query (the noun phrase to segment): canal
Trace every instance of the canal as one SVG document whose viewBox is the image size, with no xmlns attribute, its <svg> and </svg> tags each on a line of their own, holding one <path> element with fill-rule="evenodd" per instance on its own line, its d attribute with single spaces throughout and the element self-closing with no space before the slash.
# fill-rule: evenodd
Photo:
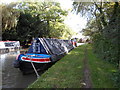
<svg viewBox="0 0 120 90">
<path fill-rule="evenodd" d="M 32 83 L 37 79 L 35 74 L 34 73 L 32 74 L 27 75 L 23 75 L 19 69 L 18 68 L 14 68 L 13 66 L 13 62 L 16 58 L 16 56 L 20 54 L 20 51 L 15 51 L 13 52 L 6 53 L 4 54 L 0 54 L 0 61 L 2 64 L 2 88 L 25 88 L 30 84 Z"/>
</svg>

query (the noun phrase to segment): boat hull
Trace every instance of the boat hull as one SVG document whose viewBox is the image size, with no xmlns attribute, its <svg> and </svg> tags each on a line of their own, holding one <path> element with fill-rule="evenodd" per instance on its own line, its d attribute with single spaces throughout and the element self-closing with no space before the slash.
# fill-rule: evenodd
<svg viewBox="0 0 120 90">
<path fill-rule="evenodd" d="M 55 55 L 49 55 L 49 62 L 48 59 L 46 62 L 45 58 L 46 58 L 48 58 L 48 54 L 47 57 L 44 57 L 44 58 L 42 57 L 42 59 L 41 58 L 37 58 L 38 59 L 40 59 L 35 61 L 34 59 L 36 59 L 36 58 L 33 57 L 32 58 L 25 56 L 25 54 L 21 54 L 16 58 L 18 59 L 14 61 L 14 66 L 15 68 L 19 68 L 22 72 L 24 74 L 29 74 L 34 72 L 34 70 L 32 64 L 32 62 L 34 66 L 37 71 L 42 71 L 46 70 L 50 67 L 55 63 L 57 63 L 55 62 L 61 59 L 61 58 L 65 56 L 65 54 Z M 34 55 L 32 54 L 28 54 L 30 53 L 26 54 L 26 55 L 31 55 L 32 56 L 33 55 L 34 57 L 35 53 Z M 46 56 L 46 55 L 41 54 L 43 56 Z M 38 55 L 40 56 L 40 54 Z"/>
<path fill-rule="evenodd" d="M 20 67 L 19 68 L 24 75 L 27 74 L 34 73 L 34 70 L 32 64 L 30 62 L 22 61 L 20 63 Z M 37 71 L 45 71 L 46 70 L 54 64 L 56 62 L 52 63 L 35 63 L 33 62 L 34 65 Z"/>
<path fill-rule="evenodd" d="M 39 54 L 31 53 L 27 53 L 25 54 L 20 54 L 17 58 L 16 60 L 29 62 L 42 63 L 47 63 L 51 62 L 50 59 L 51 55 L 43 54 Z"/>
<path fill-rule="evenodd" d="M 25 54 L 21 54 L 19 55 L 14 63 L 14 67 L 17 68 L 19 68 L 23 73 L 30 72 L 34 72 L 35 69 L 37 70 L 40 71 L 38 70 L 43 70 L 47 69 L 56 62 L 58 61 L 70 51 L 75 48 L 73 46 L 73 45 L 71 41 L 72 40 L 66 40 L 51 38 L 37 38 L 33 40 L 30 47 L 29 48 L 27 53 Z M 34 69 L 34 65 L 35 67 Z"/>
</svg>

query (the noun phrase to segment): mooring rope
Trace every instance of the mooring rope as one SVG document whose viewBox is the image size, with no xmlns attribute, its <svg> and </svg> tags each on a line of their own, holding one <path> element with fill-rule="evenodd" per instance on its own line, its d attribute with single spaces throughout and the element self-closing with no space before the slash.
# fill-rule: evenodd
<svg viewBox="0 0 120 90">
<path fill-rule="evenodd" d="M 38 79 L 40 77 L 32 61 L 32 59 L 29 55 L 28 57 L 30 58 L 31 64 L 34 70 L 37 77 Z"/>
</svg>

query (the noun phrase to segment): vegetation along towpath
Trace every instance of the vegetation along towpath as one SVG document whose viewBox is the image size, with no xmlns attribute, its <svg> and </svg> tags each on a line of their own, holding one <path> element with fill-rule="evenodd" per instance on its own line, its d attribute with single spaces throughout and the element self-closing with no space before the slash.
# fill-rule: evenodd
<svg viewBox="0 0 120 90">
<path fill-rule="evenodd" d="M 108 62 L 102 60 L 98 58 L 97 58 L 95 54 L 93 54 L 92 49 L 90 45 L 83 45 L 76 48 L 70 52 L 63 58 L 46 71 L 43 75 L 27 88 L 117 88 L 114 85 L 114 83 L 112 77 L 112 73 L 117 71 L 116 67 L 112 64 L 111 64 Z"/>
</svg>

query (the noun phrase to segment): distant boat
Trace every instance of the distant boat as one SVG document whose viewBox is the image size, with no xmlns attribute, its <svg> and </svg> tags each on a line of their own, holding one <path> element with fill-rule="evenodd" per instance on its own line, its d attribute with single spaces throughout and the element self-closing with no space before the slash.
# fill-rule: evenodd
<svg viewBox="0 0 120 90">
<path fill-rule="evenodd" d="M 0 41 L 0 49 L 9 48 L 19 48 L 20 46 L 20 42 L 18 41 Z"/>
<path fill-rule="evenodd" d="M 0 53 L 4 51 L 4 52 L 9 51 L 7 52 L 12 51 L 13 51 L 20 48 L 20 42 L 18 41 L 0 41 Z"/>
<path fill-rule="evenodd" d="M 54 39 L 52 39 L 54 38 L 37 38 L 34 40 L 33 41 L 27 53 L 18 55 L 15 61 L 14 62 L 14 66 L 15 68 L 19 68 L 25 75 L 25 73 L 29 73 L 33 72 L 33 68 L 31 63 L 33 63 L 37 71 L 38 70 L 42 70 L 46 69 L 52 64 L 59 60 L 67 53 L 75 47 L 73 45 L 71 41 L 71 40 Z"/>
</svg>

